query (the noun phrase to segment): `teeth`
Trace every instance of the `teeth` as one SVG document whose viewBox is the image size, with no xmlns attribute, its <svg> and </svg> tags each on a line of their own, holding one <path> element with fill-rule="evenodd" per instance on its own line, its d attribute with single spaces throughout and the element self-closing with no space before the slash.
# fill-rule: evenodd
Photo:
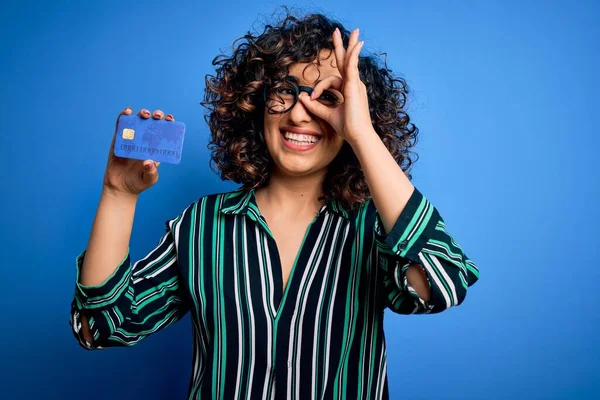
<svg viewBox="0 0 600 400">
<path fill-rule="evenodd" d="M 305 143 L 315 143 L 319 141 L 319 137 L 311 135 L 300 134 L 289 132 L 284 132 L 284 137 L 289 140 L 292 140 L 296 142 Z"/>
</svg>

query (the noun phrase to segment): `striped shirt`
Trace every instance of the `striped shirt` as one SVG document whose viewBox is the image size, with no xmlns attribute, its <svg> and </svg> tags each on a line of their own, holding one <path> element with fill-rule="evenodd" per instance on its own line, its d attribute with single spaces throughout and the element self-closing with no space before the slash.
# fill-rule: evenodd
<svg viewBox="0 0 600 400">
<path fill-rule="evenodd" d="M 174 323 L 190 312 L 193 328 L 194 350 L 188 399 L 388 399 L 386 351 L 383 326 L 384 309 L 388 308 L 399 314 L 436 313 L 461 304 L 469 287 L 478 280 L 478 269 L 449 234 L 436 208 L 416 189 L 390 232 L 386 234 L 372 200 L 353 210 L 344 209 L 335 199 L 326 201 L 308 227 L 284 291 L 280 258 L 277 247 L 266 221 L 258 209 L 254 191 L 239 190 L 233 192 L 208 195 L 192 203 L 177 217 L 167 221 L 166 232 L 153 250 L 131 267 L 129 252 L 111 276 L 100 286 L 87 287 L 79 284 L 79 270 L 85 256 L 85 250 L 76 258 L 78 274 L 71 314 L 71 325 L 80 345 L 87 349 L 134 345 L 144 338 Z M 426 273 L 431 292 L 429 302 L 422 301 L 407 280 L 406 271 L 411 263 L 419 263 Z M 88 316 L 94 343 L 89 343 L 83 338 L 80 319 L 83 312 Z"/>
</svg>

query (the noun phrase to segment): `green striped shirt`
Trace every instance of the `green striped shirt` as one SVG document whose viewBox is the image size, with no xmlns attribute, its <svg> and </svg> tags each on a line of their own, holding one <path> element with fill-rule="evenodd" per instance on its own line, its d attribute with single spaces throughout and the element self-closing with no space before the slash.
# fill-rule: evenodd
<svg viewBox="0 0 600 400">
<path fill-rule="evenodd" d="M 190 312 L 193 327 L 194 347 L 189 393 L 191 399 L 388 399 L 388 392 L 383 318 L 386 307 L 399 314 L 436 313 L 461 304 L 469 287 L 479 278 L 478 269 L 449 234 L 437 209 L 416 189 L 390 232 L 385 235 L 382 222 L 371 200 L 357 209 L 346 210 L 335 200 L 326 201 L 308 228 L 297 256 L 285 291 L 278 249 L 267 224 L 256 204 L 254 192 L 242 190 L 205 196 L 188 206 L 181 214 L 167 222 L 165 234 L 154 249 L 131 267 L 129 252 L 113 274 L 100 286 L 86 287 L 77 282 L 71 313 L 71 324 L 75 336 L 83 348 L 92 349 L 134 345 L 147 336 L 174 323 Z M 431 301 L 422 301 L 407 280 L 406 271 L 412 262 L 420 264 L 426 273 L 431 291 Z M 94 341 L 88 344 L 82 335 L 80 317 L 87 314 Z M 85 251 L 77 257 L 78 275 Z"/>
</svg>

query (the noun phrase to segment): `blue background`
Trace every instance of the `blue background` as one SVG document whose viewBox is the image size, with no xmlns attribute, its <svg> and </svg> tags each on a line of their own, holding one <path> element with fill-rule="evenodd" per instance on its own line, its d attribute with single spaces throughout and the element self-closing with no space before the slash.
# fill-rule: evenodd
<svg viewBox="0 0 600 400">
<path fill-rule="evenodd" d="M 464 305 L 436 316 L 402 316 L 386 313 L 391 398 L 434 399 L 580 399 L 600 396 L 598 371 L 600 356 L 598 292 L 597 232 L 599 189 L 597 128 L 600 60 L 600 7 L 593 2 L 452 2 L 372 1 L 353 7 L 346 1 L 331 1 L 326 9 L 298 1 L 292 4 L 332 14 L 352 29 L 360 27 L 367 52 L 387 51 L 389 66 L 408 81 L 412 89 L 409 113 L 421 131 L 414 182 L 442 212 L 449 230 L 481 269 L 481 279 L 470 291 Z M 99 198 L 107 153 L 117 113 L 126 106 L 163 109 L 188 125 L 181 165 L 162 165 L 160 182 L 140 198 L 130 247 L 136 259 L 150 250 L 164 230 L 164 222 L 202 195 L 236 187 L 222 182 L 208 167 L 208 131 L 201 105 L 205 74 L 212 72 L 211 59 L 272 12 L 278 4 L 270 1 L 186 2 L 97 2 L 85 6 L 63 1 L 47 2 L 3 1 L 0 21 L 1 203 L 2 278 L 0 282 L 0 391 L 2 399 L 152 399 L 185 397 L 191 364 L 191 326 L 188 318 L 129 349 L 88 352 L 78 346 L 67 323 L 74 286 L 76 256 L 85 248 Z"/>
</svg>

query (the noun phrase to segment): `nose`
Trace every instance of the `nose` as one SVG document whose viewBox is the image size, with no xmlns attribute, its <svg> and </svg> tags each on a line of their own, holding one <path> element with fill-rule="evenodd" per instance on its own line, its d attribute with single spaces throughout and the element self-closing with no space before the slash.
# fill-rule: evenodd
<svg viewBox="0 0 600 400">
<path fill-rule="evenodd" d="M 308 122 L 312 121 L 312 115 L 299 99 L 294 106 L 289 112 L 289 119 L 293 122 L 299 124 L 299 123 Z M 308 96 L 307 92 L 301 92 L 299 96 Z"/>
</svg>

